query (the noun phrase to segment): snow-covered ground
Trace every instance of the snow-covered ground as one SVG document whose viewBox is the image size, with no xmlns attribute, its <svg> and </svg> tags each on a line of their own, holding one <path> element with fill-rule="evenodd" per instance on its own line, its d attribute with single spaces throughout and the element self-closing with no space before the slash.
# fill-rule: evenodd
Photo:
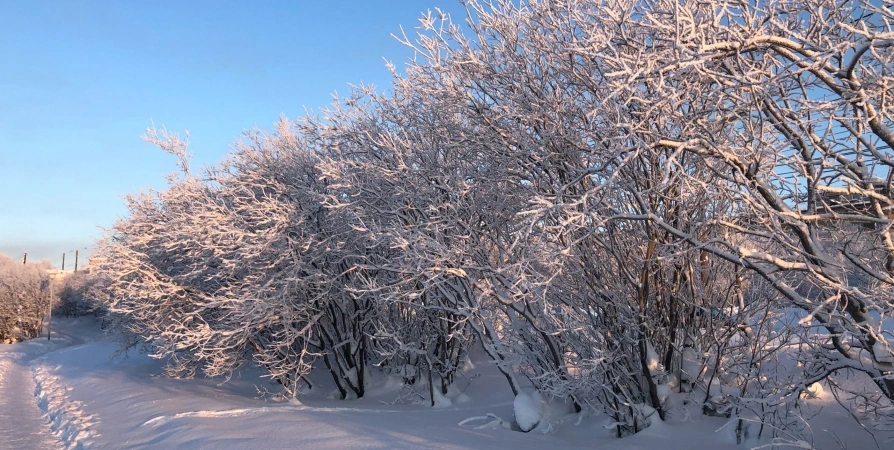
<svg viewBox="0 0 894 450">
<path fill-rule="evenodd" d="M 381 380 L 364 399 L 348 401 L 330 399 L 325 377 L 319 375 L 316 387 L 299 401 L 277 401 L 265 390 L 276 391 L 276 386 L 249 369 L 226 383 L 208 379 L 176 380 L 161 376 L 161 363 L 135 352 L 115 357 L 116 344 L 104 339 L 94 319 L 57 320 L 53 338 L 0 346 L 0 449 L 141 449 L 145 448 L 184 449 L 294 449 L 503 448 L 526 449 L 598 448 L 603 449 L 742 449 L 750 446 L 735 446 L 731 426 L 724 427 L 726 420 L 672 411 L 669 423 L 658 423 L 633 437 L 614 439 L 606 418 L 562 414 L 568 407 L 548 404 L 544 409 L 551 426 L 541 426 L 526 434 L 498 424 L 500 420 L 508 424 L 513 416 L 513 396 L 496 372 L 483 360 L 468 367 L 469 378 L 435 408 L 411 402 L 394 403 L 401 391 L 398 383 Z M 852 449 L 877 448 L 872 436 L 859 428 L 833 400 L 822 395 L 811 402 L 819 414 L 809 420 L 817 448 L 838 448 L 837 439 Z M 877 436 L 881 449 L 894 448 L 891 436 Z"/>
</svg>

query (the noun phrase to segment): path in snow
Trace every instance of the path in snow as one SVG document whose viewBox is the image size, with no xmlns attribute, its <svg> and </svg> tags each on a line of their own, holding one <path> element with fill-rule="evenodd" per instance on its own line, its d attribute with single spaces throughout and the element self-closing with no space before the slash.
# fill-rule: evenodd
<svg viewBox="0 0 894 450">
<path fill-rule="evenodd" d="M 35 355 L 15 352 L 0 352 L 0 444 L 4 450 L 32 450 L 55 449 L 60 448 L 62 443 L 52 433 L 50 427 L 39 408 L 35 394 L 36 387 L 29 364 Z"/>
<path fill-rule="evenodd" d="M 163 424 L 175 419 L 195 417 L 200 418 L 206 418 L 237 417 L 270 413 L 286 413 L 300 411 L 304 411 L 324 413 L 334 413 L 357 412 L 367 414 L 407 414 L 407 410 L 340 407 L 329 407 L 294 405 L 284 406 L 239 408 L 226 410 L 203 410 L 182 412 L 167 416 L 157 416 L 146 421 L 143 425 L 156 425 Z M 427 413 L 436 413 L 466 411 L 477 411 L 482 409 L 503 407 L 513 405 L 512 401 L 503 403 L 463 408 L 442 408 L 413 411 L 412 414 Z"/>
</svg>

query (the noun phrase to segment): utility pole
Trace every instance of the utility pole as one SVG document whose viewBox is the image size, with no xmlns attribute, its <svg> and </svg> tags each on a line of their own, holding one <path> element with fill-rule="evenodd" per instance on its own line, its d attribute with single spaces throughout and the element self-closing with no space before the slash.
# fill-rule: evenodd
<svg viewBox="0 0 894 450">
<path fill-rule="evenodd" d="M 26 264 L 27 260 L 27 252 L 25 252 L 24 255 L 23 261 L 23 265 Z"/>
<path fill-rule="evenodd" d="M 65 252 L 63 252 L 62 257 L 62 261 L 61 270 L 64 271 L 65 269 L 65 256 L 66 256 Z"/>
<path fill-rule="evenodd" d="M 75 250 L 75 259 L 74 268 L 74 272 L 77 272 L 78 268 L 78 254 L 79 250 Z"/>
</svg>

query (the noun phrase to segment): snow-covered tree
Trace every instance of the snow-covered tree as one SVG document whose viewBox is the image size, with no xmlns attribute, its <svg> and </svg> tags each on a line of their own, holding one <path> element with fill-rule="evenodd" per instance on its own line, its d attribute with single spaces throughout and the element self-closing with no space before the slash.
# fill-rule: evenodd
<svg viewBox="0 0 894 450">
<path fill-rule="evenodd" d="M 56 300 L 53 307 L 53 314 L 71 317 L 76 317 L 88 315 L 104 315 L 103 305 L 98 300 L 94 291 L 105 289 L 102 284 L 103 279 L 91 270 L 82 270 L 68 275 L 56 284 L 55 290 Z"/>
<path fill-rule="evenodd" d="M 800 351 L 823 360 L 792 381 L 793 386 L 822 379 L 833 373 L 854 370 L 868 373 L 884 397 L 892 398 L 888 349 L 891 332 L 880 325 L 891 312 L 887 294 L 889 206 L 887 87 L 889 75 L 889 9 L 869 2 L 828 3 L 795 1 L 745 5 L 740 2 L 545 1 L 483 5 L 469 1 L 475 40 L 467 39 L 460 28 L 426 19 L 427 34 L 415 45 L 426 75 L 413 83 L 453 92 L 476 132 L 489 135 L 488 160 L 521 165 L 509 179 L 532 189 L 528 242 L 545 234 L 562 244 L 559 251 L 584 260 L 578 265 L 597 274 L 600 265 L 606 269 L 590 282 L 617 299 L 605 303 L 626 308 L 638 304 L 625 321 L 624 308 L 607 313 L 626 330 L 641 330 L 637 345 L 640 362 L 648 362 L 649 338 L 672 349 L 675 326 L 657 327 L 698 313 L 718 318 L 754 277 L 760 277 L 787 301 L 775 307 L 800 311 L 802 326 L 816 322 L 822 330 Z M 688 271 L 689 282 L 707 295 L 668 295 Z M 713 267 L 736 275 L 733 284 L 702 273 Z M 644 375 L 649 388 L 640 390 L 656 408 L 656 389 Z M 564 266 L 557 257 L 548 267 L 557 279 Z M 749 327 L 754 315 L 723 327 Z M 613 255 L 618 255 L 616 267 L 602 266 Z M 622 233 L 632 244 L 609 240 Z M 729 285 L 726 293 L 707 284 Z"/>
<path fill-rule="evenodd" d="M 49 278 L 45 267 L 40 263 L 21 264 L 0 253 L 0 341 L 16 341 L 37 337 L 41 332 L 44 319 L 49 312 L 50 299 Z"/>
<path fill-rule="evenodd" d="M 750 421 L 758 423 L 757 433 L 798 433 L 794 421 L 804 389 L 820 381 L 889 412 L 894 394 L 893 336 L 884 323 L 893 312 L 894 250 L 890 234 L 892 164 L 890 158 L 891 14 L 887 6 L 866 1 L 791 0 L 763 3 L 716 0 L 497 1 L 485 4 L 469 0 L 466 29 L 439 13 L 424 15 L 417 38 L 403 38 L 416 54 L 385 95 L 363 85 L 325 110 L 292 123 L 283 120 L 273 133 L 248 133 L 228 160 L 200 174 L 191 171 L 184 141 L 153 131 L 147 138 L 178 156 L 182 173 L 171 177 L 167 190 L 128 197 L 129 215 L 114 225 L 95 258 L 110 283 L 105 295 L 116 328 L 129 330 L 171 361 L 174 373 L 224 375 L 249 360 L 259 363 L 294 396 L 315 364 L 327 368 L 343 398 L 362 397 L 373 367 L 402 375 L 409 385 L 425 378 L 434 405 L 436 383 L 445 394 L 470 346 L 481 345 L 518 396 L 527 382 L 544 395 L 612 415 L 620 437 L 667 418 L 671 393 L 683 392 L 706 413 L 737 418 L 737 436 L 747 438 Z M 838 381 L 854 372 L 870 377 L 872 391 L 850 390 Z"/>
</svg>

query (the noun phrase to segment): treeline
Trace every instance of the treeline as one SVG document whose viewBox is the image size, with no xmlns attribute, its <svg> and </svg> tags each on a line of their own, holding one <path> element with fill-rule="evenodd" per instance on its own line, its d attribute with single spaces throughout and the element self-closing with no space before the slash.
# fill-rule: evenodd
<svg viewBox="0 0 894 450">
<path fill-rule="evenodd" d="M 379 371 L 403 376 L 408 385 L 425 378 L 433 404 L 436 389 L 446 394 L 471 346 L 482 345 L 515 393 L 532 384 L 541 394 L 613 416 L 618 436 L 634 433 L 668 413 L 670 395 L 683 392 L 706 413 L 736 418 L 738 438 L 761 433 L 795 439 L 800 395 L 819 380 L 845 396 L 859 396 L 857 416 L 871 423 L 888 413 L 894 394 L 893 336 L 883 320 L 893 313 L 894 255 L 888 212 L 893 203 L 884 186 L 894 167 L 884 150 L 894 143 L 887 90 L 891 80 L 890 11 L 867 1 L 833 2 L 620 1 L 470 3 L 466 32 L 439 13 L 424 17 L 418 39 L 406 42 L 417 55 L 383 95 L 363 85 L 322 113 L 246 135 L 226 161 L 199 173 L 190 168 L 186 139 L 153 128 L 145 138 L 178 157 L 180 170 L 164 189 L 127 197 L 128 215 L 116 223 L 93 259 L 108 284 L 102 291 L 111 322 L 127 343 L 149 342 L 156 356 L 168 358 L 171 374 L 225 376 L 248 361 L 260 365 L 293 396 L 312 383 L 307 376 L 313 367 L 325 367 L 343 398 L 363 397 L 368 378 Z M 873 387 L 860 391 L 838 381 L 857 373 Z"/>
</svg>

